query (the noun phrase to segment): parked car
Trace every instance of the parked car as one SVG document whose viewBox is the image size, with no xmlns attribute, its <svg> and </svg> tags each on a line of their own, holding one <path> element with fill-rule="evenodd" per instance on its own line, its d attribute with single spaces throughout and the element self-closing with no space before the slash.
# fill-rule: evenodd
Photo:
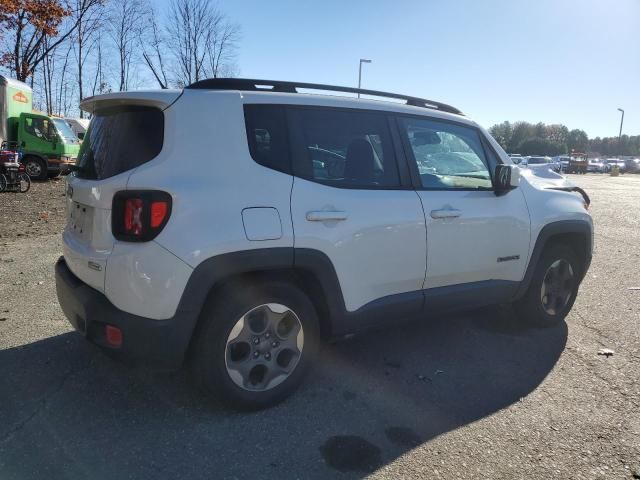
<svg viewBox="0 0 640 480">
<path fill-rule="evenodd" d="M 611 170 L 614 166 L 618 167 L 620 172 L 623 173 L 626 171 L 626 165 L 624 161 L 617 158 L 607 158 L 606 161 L 607 167 L 607 171 L 611 171 Z"/>
<path fill-rule="evenodd" d="M 635 158 L 633 159 L 627 159 L 623 162 L 625 162 L 625 168 L 626 172 L 631 173 L 640 173 L 640 158 Z"/>
<path fill-rule="evenodd" d="M 521 163 L 524 157 L 520 154 L 508 154 L 511 159 L 513 163 L 517 165 Z"/>
<path fill-rule="evenodd" d="M 556 156 L 551 158 L 560 166 L 560 173 L 562 173 L 567 172 L 569 167 L 570 157 L 568 156 Z"/>
<path fill-rule="evenodd" d="M 396 94 L 334 86 L 237 79 L 209 79 L 175 90 L 110 93 L 82 100 L 81 108 L 93 115 L 73 173 L 67 179 L 67 223 L 63 235 L 63 255 L 55 265 L 58 301 L 71 324 L 89 340 L 117 359 L 164 369 L 178 369 L 188 357 L 199 385 L 234 408 L 263 408 L 282 400 L 295 390 L 315 357 L 320 339 L 345 337 L 375 327 L 463 308 L 512 303 L 517 312 L 512 321 L 545 326 L 560 324 L 571 309 L 592 257 L 593 228 L 586 194 L 557 174 L 517 168 L 488 132 L 450 105 Z M 404 100 L 408 103 L 297 93 L 298 88 L 349 92 Z"/>
<path fill-rule="evenodd" d="M 605 173 L 607 170 L 607 165 L 601 160 L 596 158 L 594 159 L 590 159 L 587 168 L 587 172 L 596 173 Z"/>
<path fill-rule="evenodd" d="M 520 165 L 531 168 L 538 168 L 549 169 L 555 172 L 560 172 L 561 168 L 561 165 L 550 157 L 546 156 L 530 156 L 524 158 Z"/>
</svg>

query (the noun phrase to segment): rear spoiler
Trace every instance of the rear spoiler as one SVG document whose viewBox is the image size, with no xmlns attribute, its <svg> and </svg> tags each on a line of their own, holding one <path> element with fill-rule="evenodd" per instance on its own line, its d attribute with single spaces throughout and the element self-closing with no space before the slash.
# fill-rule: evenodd
<svg viewBox="0 0 640 480">
<path fill-rule="evenodd" d="M 147 106 L 156 107 L 164 110 L 176 101 L 182 93 L 182 90 L 149 90 L 145 91 L 119 92 L 100 95 L 84 98 L 80 104 L 81 109 L 89 113 L 93 113 L 97 110 L 104 108 L 131 105 Z"/>
<path fill-rule="evenodd" d="M 585 191 L 579 187 L 575 186 L 570 186 L 572 187 L 547 187 L 547 189 L 563 191 L 570 192 L 576 192 L 580 194 L 583 198 L 586 205 L 589 206 L 591 202 L 589 197 Z"/>
</svg>

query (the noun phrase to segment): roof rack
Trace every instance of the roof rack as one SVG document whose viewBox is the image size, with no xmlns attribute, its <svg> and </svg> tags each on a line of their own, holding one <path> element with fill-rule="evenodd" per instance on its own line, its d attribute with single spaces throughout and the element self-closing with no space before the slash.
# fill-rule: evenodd
<svg viewBox="0 0 640 480">
<path fill-rule="evenodd" d="M 266 91 L 286 93 L 298 93 L 297 88 L 306 89 L 355 93 L 365 95 L 398 99 L 405 100 L 407 105 L 433 109 L 459 115 L 464 115 L 461 111 L 454 107 L 446 104 L 426 99 L 399 94 L 358 88 L 321 84 L 308 83 L 288 81 L 279 81 L 256 79 L 228 78 L 213 78 L 198 81 L 189 85 L 185 88 L 192 89 L 229 90 L 258 91 Z"/>
</svg>

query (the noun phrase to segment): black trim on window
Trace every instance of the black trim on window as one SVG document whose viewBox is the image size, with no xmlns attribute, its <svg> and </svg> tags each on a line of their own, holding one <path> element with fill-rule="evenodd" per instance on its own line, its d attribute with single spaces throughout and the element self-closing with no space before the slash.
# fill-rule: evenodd
<svg viewBox="0 0 640 480">
<path fill-rule="evenodd" d="M 403 134 L 403 128 L 400 116 L 394 115 L 392 120 L 395 125 L 396 138 L 398 138 L 407 167 L 409 170 L 412 188 L 416 190 L 422 189 L 422 184 L 417 166 L 411 146 L 406 135 Z M 423 118 L 418 116 L 415 118 Z"/>
<path fill-rule="evenodd" d="M 390 134 L 399 174 L 400 178 L 400 184 L 403 186 L 413 186 L 409 162 L 403 150 L 401 137 L 397 128 L 395 120 L 391 115 L 388 115 L 388 127 Z"/>
</svg>

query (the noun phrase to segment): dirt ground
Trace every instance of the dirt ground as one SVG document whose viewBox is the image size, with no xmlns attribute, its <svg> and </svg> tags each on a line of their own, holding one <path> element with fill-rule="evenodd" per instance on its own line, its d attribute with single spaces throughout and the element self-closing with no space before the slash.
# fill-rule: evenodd
<svg viewBox="0 0 640 480">
<path fill-rule="evenodd" d="M 240 415 L 203 399 L 194 389 L 185 371 L 163 374 L 126 367 L 107 358 L 71 329 L 57 303 L 52 267 L 61 253 L 60 233 L 63 222 L 64 181 L 35 184 L 28 196 L 1 194 L 0 241 L 0 480 L 31 479 L 320 478 L 640 479 L 640 176 L 587 175 L 570 177 L 590 194 L 596 231 L 593 261 L 567 322 L 550 329 L 524 328 L 515 317 L 474 312 L 367 334 L 350 341 L 325 346 L 317 366 L 299 391 L 280 406 L 261 412 Z M 601 348 L 613 349 L 613 356 L 598 355 Z"/>
<path fill-rule="evenodd" d="M 31 238 L 54 234 L 62 231 L 65 223 L 65 184 L 64 177 L 60 177 L 44 182 L 32 182 L 30 190 L 26 193 L 0 193 L 0 243 L 16 240 L 22 238 Z"/>
</svg>

